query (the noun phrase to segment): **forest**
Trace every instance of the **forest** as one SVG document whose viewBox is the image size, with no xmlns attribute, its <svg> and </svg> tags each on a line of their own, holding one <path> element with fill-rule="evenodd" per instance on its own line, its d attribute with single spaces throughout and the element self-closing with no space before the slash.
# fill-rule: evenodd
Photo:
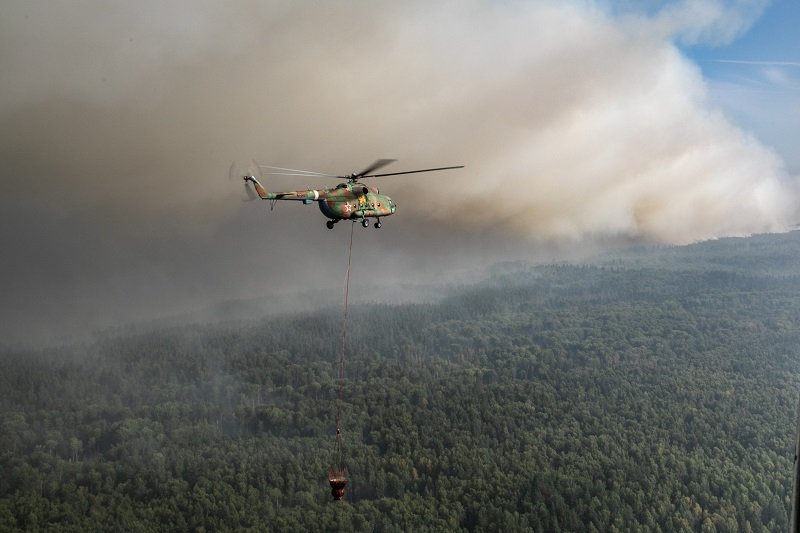
<svg viewBox="0 0 800 533">
<path fill-rule="evenodd" d="M 332 460 L 338 392 L 337 361 L 342 309 L 334 308 L 234 322 L 205 323 L 99 335 L 91 342 L 38 350 L 3 347 L 0 354 L 0 531 L 520 531 L 786 531 L 791 501 L 796 407 L 800 383 L 800 232 L 711 241 L 683 247 L 638 248 L 602 255 L 581 263 L 501 263 L 481 282 L 447 287 L 440 299 L 421 303 L 372 302 L 352 306 L 342 401 L 344 450 L 350 481 L 343 501 L 332 501 L 326 475 Z"/>
</svg>

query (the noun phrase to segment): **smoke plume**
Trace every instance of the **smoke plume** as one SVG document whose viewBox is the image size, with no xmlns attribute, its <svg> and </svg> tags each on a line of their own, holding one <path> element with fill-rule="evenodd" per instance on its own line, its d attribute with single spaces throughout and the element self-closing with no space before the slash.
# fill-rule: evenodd
<svg viewBox="0 0 800 533">
<path fill-rule="evenodd" d="M 458 263 L 493 259 L 509 250 L 555 243 L 616 238 L 672 243 L 785 229 L 797 216 L 795 180 L 776 153 L 734 125 L 710 102 L 699 69 L 682 55 L 675 42 L 724 42 L 747 30 L 764 3 L 676 2 L 653 12 L 615 12 L 602 2 L 485 2 L 470 0 L 446 2 L 182 2 L 5 2 L 0 9 L 0 150 L 3 160 L 2 228 L 5 338 L 39 335 L 62 323 L 70 331 L 189 308 L 220 298 L 236 298 L 291 286 L 336 285 L 341 269 L 341 235 L 327 231 L 316 208 L 280 205 L 266 218 L 263 204 L 241 204 L 241 184 L 225 180 L 230 161 L 257 158 L 268 164 L 335 173 L 356 172 L 379 157 L 399 159 L 387 172 L 463 163 L 464 170 L 381 179 L 375 183 L 399 203 L 399 212 L 378 232 L 363 233 L 363 248 L 371 250 L 363 272 L 385 272 L 401 280 Z M 264 184 L 273 189 L 331 186 L 335 183 L 273 179 Z"/>
</svg>

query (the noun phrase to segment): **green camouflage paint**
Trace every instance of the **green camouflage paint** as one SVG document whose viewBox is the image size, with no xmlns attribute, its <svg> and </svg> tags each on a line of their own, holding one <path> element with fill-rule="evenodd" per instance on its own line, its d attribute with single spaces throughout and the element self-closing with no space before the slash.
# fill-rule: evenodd
<svg viewBox="0 0 800 533">
<path fill-rule="evenodd" d="M 243 176 L 249 196 L 256 197 L 248 186 L 252 183 L 258 196 L 273 203 L 279 200 L 301 201 L 305 204 L 317 203 L 322 213 L 329 219 L 326 224 L 330 230 L 339 220 L 360 220 L 364 228 L 369 225 L 369 218 L 376 218 L 375 227 L 381 228 L 380 218 L 394 214 L 398 208 L 389 196 L 381 194 L 378 188 L 367 186 L 357 180 L 365 178 L 404 175 L 463 168 L 464 165 L 375 174 L 377 170 L 397 160 L 391 159 L 378 159 L 361 172 L 343 176 L 338 176 L 282 167 L 254 164 L 256 171 L 262 168 L 273 170 L 272 174 L 312 177 L 336 177 L 349 180 L 332 188 L 303 190 L 283 192 L 268 192 L 253 175 Z M 235 165 L 231 165 L 231 172 L 235 170 Z"/>
<path fill-rule="evenodd" d="M 244 181 L 253 183 L 256 193 L 261 199 L 275 201 L 281 200 L 294 201 L 301 201 L 306 204 L 317 202 L 322 213 L 331 220 L 337 220 L 377 218 L 393 215 L 396 211 L 396 205 L 390 197 L 381 193 L 377 187 L 371 187 L 359 182 L 342 183 L 333 188 L 317 190 L 313 189 L 281 192 L 269 192 L 252 176 L 244 176 Z"/>
</svg>

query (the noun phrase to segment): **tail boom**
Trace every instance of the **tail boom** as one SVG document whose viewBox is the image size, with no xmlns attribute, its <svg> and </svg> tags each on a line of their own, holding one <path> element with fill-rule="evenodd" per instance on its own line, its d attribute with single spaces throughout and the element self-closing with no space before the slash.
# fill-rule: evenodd
<svg viewBox="0 0 800 533">
<path fill-rule="evenodd" d="M 320 191 L 316 190 L 286 191 L 288 192 L 270 192 L 265 189 L 255 177 L 251 176 L 244 176 L 243 178 L 246 183 L 250 182 L 253 184 L 256 194 L 263 200 L 286 200 L 303 201 L 306 203 L 317 201 L 324 196 Z"/>
</svg>

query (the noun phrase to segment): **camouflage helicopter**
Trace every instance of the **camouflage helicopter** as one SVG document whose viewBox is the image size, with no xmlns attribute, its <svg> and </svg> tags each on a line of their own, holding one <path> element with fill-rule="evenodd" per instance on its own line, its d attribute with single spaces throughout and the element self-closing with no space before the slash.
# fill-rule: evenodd
<svg viewBox="0 0 800 533">
<path fill-rule="evenodd" d="M 326 225 L 330 230 L 341 220 L 360 220 L 363 227 L 368 227 L 370 217 L 375 219 L 374 228 L 381 228 L 381 218 L 396 213 L 397 205 L 389 196 L 380 193 L 378 188 L 365 185 L 358 180 L 362 179 L 463 168 L 463 166 L 452 166 L 390 173 L 374 174 L 378 169 L 396 161 L 395 159 L 379 159 L 360 172 L 347 175 L 337 175 L 265 165 L 261 165 L 253 161 L 246 174 L 242 177 L 249 200 L 261 199 L 270 201 L 272 209 L 278 200 L 302 201 L 305 205 L 317 202 L 322 213 L 328 218 Z M 268 192 L 258 180 L 263 179 L 263 174 L 293 176 L 334 178 L 348 180 L 332 188 L 303 190 L 283 192 Z M 231 167 L 231 178 L 238 174 L 234 163 Z"/>
</svg>

